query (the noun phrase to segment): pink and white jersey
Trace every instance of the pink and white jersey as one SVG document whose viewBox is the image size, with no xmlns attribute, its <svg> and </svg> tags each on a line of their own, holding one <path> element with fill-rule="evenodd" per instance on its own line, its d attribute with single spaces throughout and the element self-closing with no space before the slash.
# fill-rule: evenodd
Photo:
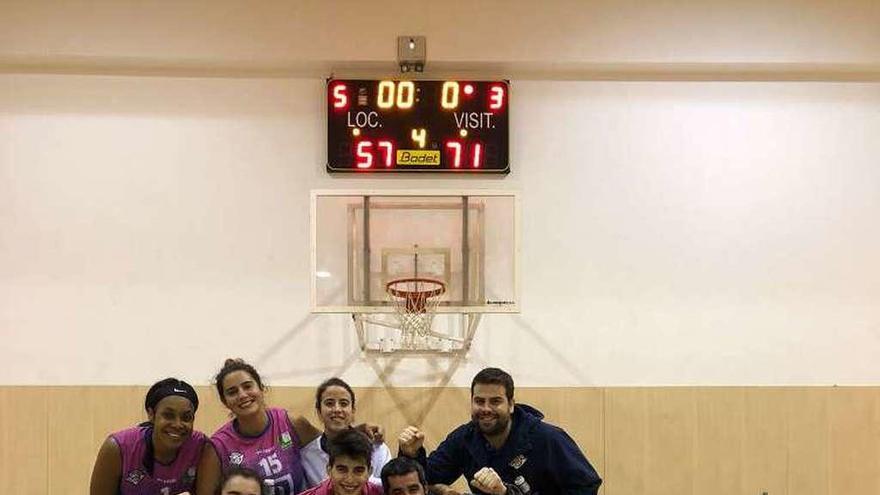
<svg viewBox="0 0 880 495">
<path fill-rule="evenodd" d="M 224 473 L 234 464 L 256 470 L 265 477 L 265 483 L 271 495 L 295 495 L 305 488 L 298 438 L 285 410 L 278 408 L 267 408 L 269 424 L 262 433 L 254 437 L 244 436 L 236 430 L 234 421 L 230 421 L 215 432 L 210 439 L 220 460 Z"/>
<path fill-rule="evenodd" d="M 190 437 L 181 446 L 174 461 L 167 465 L 154 461 L 152 475 L 144 465 L 144 458 L 147 448 L 147 441 L 152 432 L 152 426 L 137 426 L 114 433 L 111 436 L 119 447 L 122 463 L 122 470 L 119 491 L 120 495 L 174 495 L 193 490 L 197 466 L 207 437 L 199 431 L 193 431 Z"/>
</svg>

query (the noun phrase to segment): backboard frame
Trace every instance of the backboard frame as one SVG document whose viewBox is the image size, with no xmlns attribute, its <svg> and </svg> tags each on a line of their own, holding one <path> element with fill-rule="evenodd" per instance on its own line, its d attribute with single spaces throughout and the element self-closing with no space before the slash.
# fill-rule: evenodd
<svg viewBox="0 0 880 495">
<path fill-rule="evenodd" d="M 502 304 L 493 304 L 488 301 L 480 305 L 442 305 L 435 311 L 442 314 L 507 313 L 520 313 L 519 261 L 520 255 L 520 207 L 519 192 L 514 190 L 472 189 L 463 190 L 459 189 L 439 190 L 413 189 L 319 189 L 311 191 L 310 198 L 310 307 L 312 313 L 337 313 L 346 314 L 393 313 L 393 306 L 353 305 L 318 305 L 317 299 L 318 263 L 318 199 L 324 197 L 365 196 L 370 197 L 393 198 L 397 197 L 410 199 L 417 197 L 435 198 L 456 197 L 510 197 L 512 206 L 513 265 L 512 269 L 513 301 L 506 301 Z M 350 276 L 346 283 L 350 292 L 353 281 Z"/>
</svg>

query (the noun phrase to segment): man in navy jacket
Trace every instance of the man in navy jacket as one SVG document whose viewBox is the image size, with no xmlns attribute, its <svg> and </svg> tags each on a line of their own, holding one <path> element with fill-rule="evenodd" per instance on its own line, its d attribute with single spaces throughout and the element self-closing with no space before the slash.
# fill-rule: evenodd
<svg viewBox="0 0 880 495">
<path fill-rule="evenodd" d="M 428 457 L 423 446 L 424 434 L 415 427 L 409 426 L 399 435 L 400 454 L 417 459 L 425 468 L 427 480 L 435 494 L 446 495 L 457 494 L 448 485 L 464 475 L 476 492 L 492 495 L 548 495 L 563 494 L 596 495 L 601 484 L 600 478 L 571 437 L 562 429 L 542 421 L 544 415 L 531 406 L 513 403 L 514 386 L 512 376 L 497 368 L 485 368 L 474 377 L 471 387 L 471 409 L 472 421 L 457 428 Z"/>
</svg>

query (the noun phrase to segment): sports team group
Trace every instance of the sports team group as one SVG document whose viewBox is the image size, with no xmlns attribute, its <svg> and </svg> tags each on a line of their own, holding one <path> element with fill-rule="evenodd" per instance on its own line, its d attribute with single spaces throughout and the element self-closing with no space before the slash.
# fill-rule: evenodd
<svg viewBox="0 0 880 495">
<path fill-rule="evenodd" d="M 192 428 L 200 401 L 193 386 L 172 377 L 154 383 L 145 396 L 146 423 L 110 434 L 100 448 L 92 472 L 89 495 L 426 495 L 460 495 L 451 485 L 464 475 L 470 492 L 491 495 L 597 494 L 601 479 L 574 441 L 563 429 L 543 421 L 543 414 L 533 407 L 515 402 L 513 377 L 499 368 L 485 368 L 474 376 L 471 386 L 471 420 L 452 431 L 429 455 L 423 446 L 426 435 L 415 426 L 407 426 L 398 436 L 397 457 L 393 457 L 380 426 L 369 423 L 355 424 L 356 398 L 349 384 L 338 378 L 328 379 L 317 388 L 315 406 L 324 430 L 317 429 L 305 417 L 265 404 L 263 381 L 255 367 L 239 359 L 228 359 L 215 378 L 219 397 L 233 418 L 209 437 Z"/>
</svg>

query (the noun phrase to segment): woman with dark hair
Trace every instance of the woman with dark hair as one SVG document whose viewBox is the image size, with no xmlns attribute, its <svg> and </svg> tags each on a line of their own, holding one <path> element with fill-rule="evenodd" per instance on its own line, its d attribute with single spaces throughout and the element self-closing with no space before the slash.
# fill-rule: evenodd
<svg viewBox="0 0 880 495">
<path fill-rule="evenodd" d="M 206 441 L 205 435 L 193 429 L 195 414 L 199 404 L 198 396 L 192 386 L 175 378 L 167 378 L 154 384 L 147 393 L 145 399 L 145 408 L 149 420 L 137 426 L 113 433 L 103 443 L 96 458 L 90 482 L 90 495 L 175 495 L 190 490 L 194 487 L 199 459 Z"/>
<path fill-rule="evenodd" d="M 222 403 L 230 410 L 233 419 L 222 426 L 212 435 L 199 463 L 199 477 L 196 489 L 196 495 L 214 495 L 222 475 L 234 467 L 244 467 L 255 470 L 262 475 L 264 486 L 274 495 L 293 495 L 304 489 L 304 478 L 300 455 L 300 447 L 321 434 L 302 416 L 292 418 L 285 409 L 270 407 L 265 402 L 265 387 L 260 375 L 253 366 L 240 359 L 227 359 L 215 378 L 216 387 Z"/>
<path fill-rule="evenodd" d="M 328 477 L 327 468 L 330 455 L 329 442 L 344 432 L 351 430 L 354 422 L 356 409 L 355 395 L 349 384 L 336 376 L 323 382 L 316 390 L 315 405 L 316 411 L 325 428 L 323 434 L 302 448 L 302 459 L 307 486 L 314 487 Z M 373 443 L 370 458 L 371 471 L 370 476 L 370 481 L 377 484 L 381 484 L 380 474 L 383 467 L 392 457 L 390 450 L 384 442 Z"/>
</svg>

